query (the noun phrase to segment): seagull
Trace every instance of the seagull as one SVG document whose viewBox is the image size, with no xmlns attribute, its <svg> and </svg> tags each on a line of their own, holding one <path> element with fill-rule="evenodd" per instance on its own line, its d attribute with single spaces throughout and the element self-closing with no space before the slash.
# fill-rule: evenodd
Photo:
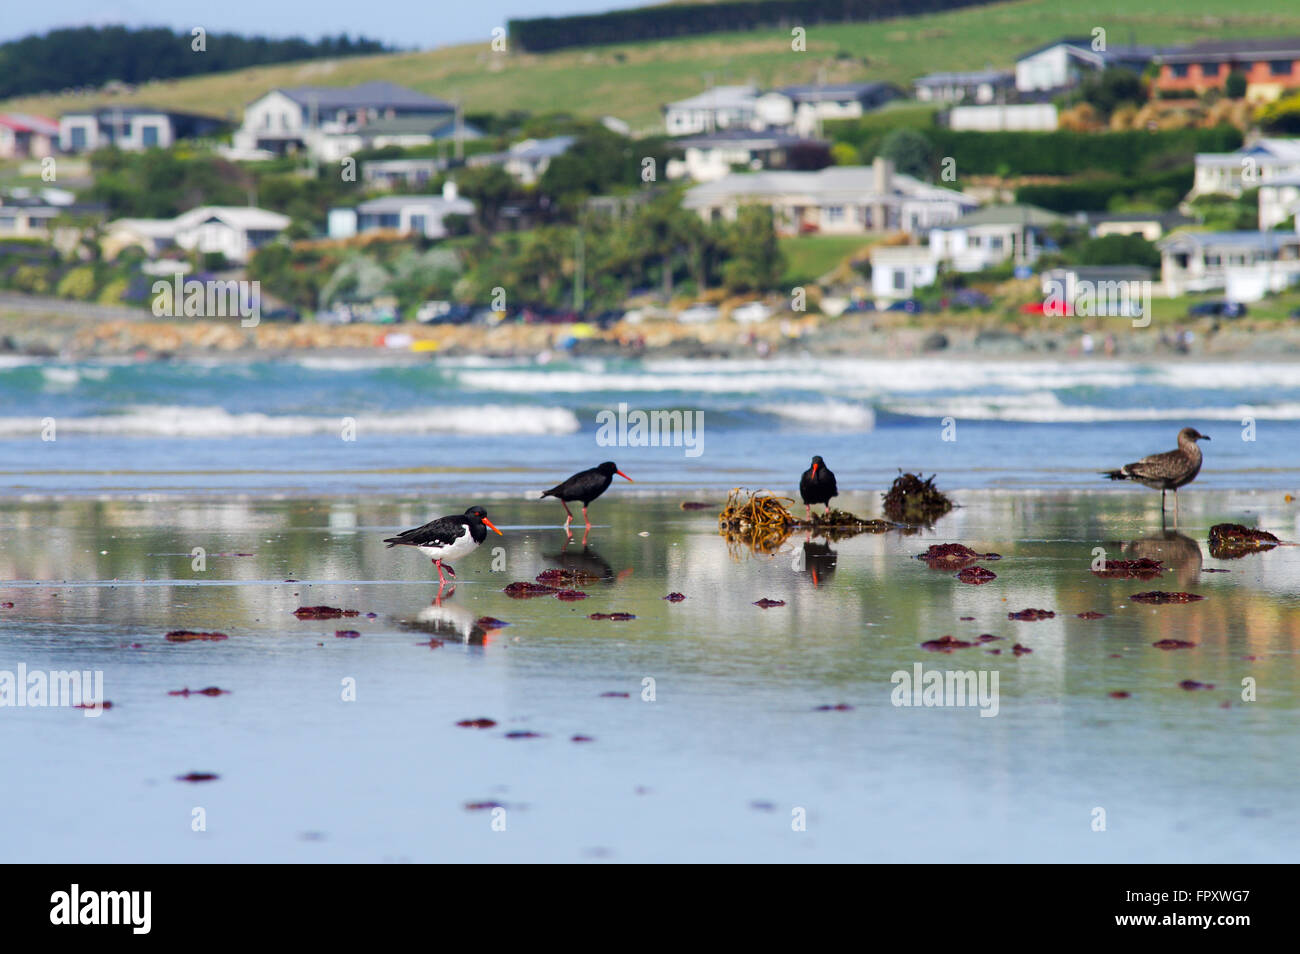
<svg viewBox="0 0 1300 954">
<path fill-rule="evenodd" d="M 1179 431 L 1177 450 L 1151 455 L 1116 470 L 1101 473 L 1112 480 L 1134 480 L 1148 487 L 1162 490 L 1162 518 L 1165 511 L 1165 493 L 1172 489 L 1175 497 L 1175 526 L 1178 518 L 1177 489 L 1193 481 L 1202 466 L 1202 453 L 1196 442 L 1211 439 L 1190 426 Z"/>
<path fill-rule="evenodd" d="M 575 474 L 563 482 L 541 493 L 541 498 L 552 496 L 560 499 L 567 515 L 565 528 L 568 533 L 573 516 L 567 505 L 568 501 L 581 501 L 585 524 L 588 531 L 591 527 L 587 512 L 588 505 L 607 490 L 616 474 L 631 482 L 631 478 L 621 471 L 613 461 L 606 461 L 595 467 Z"/>
<path fill-rule="evenodd" d="M 827 515 L 830 513 L 829 501 L 838 493 L 835 475 L 829 470 L 821 456 L 813 456 L 810 468 L 802 474 L 799 487 L 802 499 L 805 504 L 808 518 L 812 518 L 811 505 L 820 503 L 825 506 Z"/>
<path fill-rule="evenodd" d="M 399 545 L 413 546 L 432 557 L 432 561 L 438 569 L 440 583 L 444 585 L 447 581 L 444 575 L 444 562 L 472 552 L 486 539 L 488 528 L 501 535 L 501 531 L 488 519 L 486 510 L 480 506 L 472 506 L 461 515 L 451 515 L 438 518 L 417 528 L 408 530 L 394 537 L 384 539 L 390 548 Z M 445 570 L 455 579 L 454 567 L 446 565 Z"/>
</svg>

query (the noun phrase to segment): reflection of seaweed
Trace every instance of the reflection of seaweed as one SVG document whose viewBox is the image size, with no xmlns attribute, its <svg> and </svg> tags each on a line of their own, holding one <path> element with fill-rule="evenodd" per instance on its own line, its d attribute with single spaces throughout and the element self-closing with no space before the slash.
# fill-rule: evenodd
<svg viewBox="0 0 1300 954">
<path fill-rule="evenodd" d="M 861 533 L 883 533 L 893 530 L 906 530 L 910 529 L 899 524 L 879 519 L 864 519 L 848 511 L 832 510 L 823 514 L 813 514 L 810 520 L 796 520 L 796 528 L 806 529 L 832 540 L 842 539 Z"/>
<path fill-rule="evenodd" d="M 1252 553 L 1268 551 L 1282 542 L 1273 534 L 1236 524 L 1218 524 L 1211 528 L 1209 534 L 1209 545 L 1211 556 L 1217 559 L 1237 559 Z"/>
<path fill-rule="evenodd" d="M 919 476 L 903 472 L 893 483 L 884 497 L 884 511 L 891 519 L 913 523 L 927 524 L 950 511 L 953 505 L 950 499 L 933 485 L 936 474 L 923 481 Z"/>
<path fill-rule="evenodd" d="M 795 519 L 783 502 L 793 503 L 793 498 L 777 496 L 765 491 L 754 493 L 742 488 L 734 488 L 730 493 L 727 502 L 718 519 L 720 533 L 725 536 L 728 542 L 742 544 L 756 552 L 771 554 L 780 549 L 795 525 Z"/>
</svg>

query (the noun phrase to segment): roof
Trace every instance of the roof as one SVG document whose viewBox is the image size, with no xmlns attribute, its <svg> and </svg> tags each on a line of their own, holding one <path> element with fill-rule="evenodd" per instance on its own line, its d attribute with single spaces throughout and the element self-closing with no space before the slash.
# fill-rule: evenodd
<svg viewBox="0 0 1300 954">
<path fill-rule="evenodd" d="M 685 201 L 688 206 L 705 205 L 712 199 L 800 194 L 823 200 L 855 201 L 876 194 L 874 169 L 870 166 L 831 166 L 817 171 L 766 171 L 751 173 L 732 173 L 717 180 L 697 185 L 688 190 Z M 934 199 L 949 198 L 971 206 L 977 205 L 975 200 L 961 192 L 931 185 L 901 173 L 893 173 L 889 194 L 909 197 Z"/>
<path fill-rule="evenodd" d="M 854 99 L 861 99 L 875 94 L 896 92 L 891 84 L 880 82 L 809 85 L 793 85 L 781 87 L 775 90 L 796 102 L 844 101 Z"/>
<path fill-rule="evenodd" d="M 1068 218 L 1045 209 L 1025 204 L 1009 204 L 994 206 L 986 206 L 967 213 L 952 223 L 942 228 L 957 229 L 975 226 L 998 225 L 1019 225 L 1041 227 L 1068 223 Z"/>
<path fill-rule="evenodd" d="M 1217 61 L 1230 60 L 1236 57 L 1293 59 L 1300 58 L 1300 37 L 1266 37 L 1261 38 L 1212 40 L 1166 50 L 1159 56 L 1160 62 L 1189 62 L 1201 60 Z"/>
<path fill-rule="evenodd" d="M 668 108 L 685 109 L 708 109 L 743 108 L 751 106 L 758 94 L 756 87 L 749 85 L 734 85 L 714 87 L 694 96 L 667 104 Z"/>
<path fill-rule="evenodd" d="M 719 132 L 682 137 L 672 140 L 676 145 L 686 148 L 707 148 L 721 146 L 738 146 L 745 145 L 751 148 L 770 148 L 808 143 L 826 144 L 821 140 L 811 139 L 777 130 L 757 132 L 746 129 L 728 129 Z"/>
<path fill-rule="evenodd" d="M 1161 54 L 1157 47 L 1140 45 L 1120 46 L 1110 46 L 1104 50 L 1094 50 L 1092 46 L 1093 40 L 1091 36 L 1086 37 L 1067 37 L 1043 44 L 1019 55 L 1016 59 L 1018 62 L 1058 46 L 1067 46 L 1072 54 L 1083 58 L 1102 63 L 1113 61 L 1124 62 L 1151 60 Z"/>
<path fill-rule="evenodd" d="M 277 91 L 304 106 L 311 106 L 322 110 L 368 108 L 383 109 L 396 109 L 411 112 L 452 112 L 456 109 L 452 103 L 428 96 L 387 81 L 375 81 L 347 87 L 312 86 L 290 87 L 279 87 L 272 91 Z"/>
<path fill-rule="evenodd" d="M 913 81 L 913 86 L 974 85 L 984 83 L 1014 82 L 1014 75 L 1013 71 L 988 69 L 988 70 L 965 72 L 937 72 L 920 77 Z"/>
<path fill-rule="evenodd" d="M 1220 165 L 1224 164 L 1237 165 L 1243 156 L 1267 156 L 1278 159 L 1300 161 L 1300 138 L 1285 139 L 1281 138 L 1262 138 L 1231 153 L 1197 153 L 1196 158 L 1197 165 Z"/>
<path fill-rule="evenodd" d="M 1262 189 L 1271 187 L 1300 186 L 1300 174 L 1289 175 L 1276 177 L 1260 182 L 1259 187 Z"/>
<path fill-rule="evenodd" d="M 468 160 L 470 165 L 476 166 L 497 164 L 515 160 L 534 162 L 559 156 L 568 150 L 576 140 L 576 136 L 566 135 L 540 139 L 523 140 L 510 146 L 507 151 L 473 156 Z"/>
<path fill-rule="evenodd" d="M 436 214 L 460 213 L 472 214 L 475 209 L 473 201 L 464 198 L 448 199 L 440 195 L 433 194 L 403 195 L 385 196 L 360 203 L 356 208 L 359 213 L 372 214 L 399 213 L 403 210 L 414 207 L 422 207 Z"/>
<path fill-rule="evenodd" d="M 1226 232 L 1208 232 L 1178 231 L 1156 242 L 1157 248 L 1163 249 L 1182 245 L 1191 245 L 1201 248 L 1219 247 L 1224 248 L 1252 249 L 1275 252 L 1286 245 L 1300 244 L 1300 235 L 1293 232 L 1230 231 Z"/>
<path fill-rule="evenodd" d="M 49 136 L 59 135 L 59 124 L 55 121 L 44 117 L 18 113 L 0 114 L 0 124 L 20 132 L 33 132 Z"/>
<path fill-rule="evenodd" d="M 142 104 L 134 105 L 119 105 L 94 107 L 86 109 L 65 111 L 61 114 L 61 118 L 73 116 L 92 116 L 102 121 L 141 115 L 163 115 L 174 118 L 190 118 L 215 123 L 224 122 L 220 117 L 198 113 L 154 107 Z"/>
<path fill-rule="evenodd" d="M 1078 281 L 1100 282 L 1105 281 L 1140 281 L 1149 280 L 1153 273 L 1153 269 L 1143 266 L 1124 266 L 1063 266 L 1044 270 L 1041 277 L 1046 281 L 1057 275 L 1073 274 Z"/>
<path fill-rule="evenodd" d="M 1157 222 L 1167 229 L 1192 223 L 1197 220 L 1174 211 L 1153 211 L 1151 212 L 1125 212 L 1121 213 L 1107 212 L 1090 212 L 1083 215 L 1088 224 L 1117 223 L 1134 223 Z"/>
</svg>

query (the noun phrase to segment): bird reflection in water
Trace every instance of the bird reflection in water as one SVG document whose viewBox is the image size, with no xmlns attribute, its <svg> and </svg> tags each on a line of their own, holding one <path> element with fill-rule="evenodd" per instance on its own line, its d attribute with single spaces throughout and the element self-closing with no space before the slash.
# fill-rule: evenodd
<svg viewBox="0 0 1300 954">
<path fill-rule="evenodd" d="M 1164 529 L 1161 533 L 1121 543 L 1120 550 L 1129 559 L 1143 558 L 1160 561 L 1168 570 L 1173 572 L 1180 585 L 1187 586 L 1195 582 L 1202 570 L 1203 556 L 1199 542 L 1175 530 Z"/>
<path fill-rule="evenodd" d="M 803 573 L 807 573 L 814 587 L 820 587 L 830 582 L 836 569 L 838 554 L 827 542 L 813 542 L 810 534 L 803 543 L 801 552 Z"/>
</svg>

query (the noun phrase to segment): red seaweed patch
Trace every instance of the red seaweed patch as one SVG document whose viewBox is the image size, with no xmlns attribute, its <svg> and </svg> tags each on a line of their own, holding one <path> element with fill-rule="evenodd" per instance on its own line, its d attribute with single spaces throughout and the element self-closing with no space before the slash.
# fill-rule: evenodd
<svg viewBox="0 0 1300 954">
<path fill-rule="evenodd" d="M 558 587 L 546 584 L 523 581 L 510 582 L 504 589 L 505 594 L 512 598 L 530 598 L 553 594 L 558 591 Z"/>
<path fill-rule="evenodd" d="M 1017 656 L 1032 653 L 1033 650 L 1017 642 L 1012 648 L 1013 653 Z"/>
<path fill-rule="evenodd" d="M 220 777 L 215 773 L 199 772 L 190 772 L 188 774 L 176 777 L 176 780 L 187 782 L 203 782 L 216 780 Z"/>
<path fill-rule="evenodd" d="M 949 653 L 956 649 L 972 647 L 974 643 L 958 640 L 950 635 L 946 635 L 938 639 L 922 642 L 921 647 L 932 652 L 938 652 Z"/>
<path fill-rule="evenodd" d="M 1001 640 L 1002 637 L 987 633 L 978 635 L 977 642 L 982 643 Z"/>
<path fill-rule="evenodd" d="M 624 612 L 616 612 L 612 613 L 594 613 L 589 615 L 588 618 L 594 620 L 605 620 L 624 621 L 636 619 L 635 615 Z"/>
<path fill-rule="evenodd" d="M 1172 650 L 1196 647 L 1196 643 L 1172 638 L 1164 638 L 1151 644 L 1156 648 L 1163 650 Z"/>
<path fill-rule="evenodd" d="M 187 697 L 191 695 L 218 696 L 225 694 L 230 694 L 230 690 L 224 690 L 214 686 L 210 686 L 199 690 L 190 690 L 187 686 L 181 690 L 168 691 L 168 695 L 175 696 Z"/>
<path fill-rule="evenodd" d="M 992 561 L 1002 559 L 998 553 L 979 553 L 961 544 L 951 543 L 931 545 L 924 553 L 918 555 L 918 559 L 926 563 L 931 569 L 942 570 L 959 570 L 981 561 Z"/>
<path fill-rule="evenodd" d="M 570 741 L 576 743 L 585 743 L 594 742 L 595 738 L 588 736 L 579 734 L 571 737 Z"/>
<path fill-rule="evenodd" d="M 1108 560 L 1104 561 L 1101 568 L 1093 568 L 1092 572 L 1098 577 L 1110 579 L 1149 579 L 1159 576 L 1165 569 L 1162 561 L 1144 558 L 1129 560 Z"/>
<path fill-rule="evenodd" d="M 1188 691 L 1203 690 L 1211 690 L 1215 688 L 1215 684 L 1204 683 L 1190 679 L 1184 680 L 1179 683 L 1180 688 Z"/>
<path fill-rule="evenodd" d="M 470 811 L 476 811 L 491 810 L 505 807 L 501 802 L 488 800 L 490 801 L 472 802 L 467 802 L 464 806 L 465 810 Z"/>
<path fill-rule="evenodd" d="M 1211 556 L 1217 559 L 1237 559 L 1252 553 L 1263 552 L 1276 547 L 1281 541 L 1274 534 L 1236 524 L 1218 524 L 1211 528 L 1209 534 L 1209 547 Z"/>
<path fill-rule="evenodd" d="M 342 638 L 353 639 L 358 638 L 362 635 L 359 631 L 351 630 L 339 630 L 334 633 L 336 638 Z"/>
<path fill-rule="evenodd" d="M 1183 604 L 1203 600 L 1205 596 L 1182 592 L 1150 591 L 1141 593 L 1132 594 L 1130 598 L 1136 602 L 1148 604 Z"/>
<path fill-rule="evenodd" d="M 1106 614 L 1094 611 L 1087 611 L 1076 614 L 1077 618 L 1084 620 L 1094 620 L 1104 618 Z"/>
<path fill-rule="evenodd" d="M 956 574 L 956 578 L 963 583 L 973 585 L 982 585 L 996 578 L 996 574 L 981 566 L 972 566 L 961 570 Z"/>
<path fill-rule="evenodd" d="M 216 641 L 229 639 L 226 634 L 217 632 L 200 632 L 184 630 L 170 631 L 165 636 L 166 640 L 174 642 L 205 641 Z"/>
<path fill-rule="evenodd" d="M 1029 608 L 1018 612 L 1008 612 L 1008 619 L 1022 621 L 1037 621 L 1054 618 L 1056 612 L 1040 609 Z"/>
<path fill-rule="evenodd" d="M 575 590 L 566 590 L 559 591 L 555 595 L 556 599 L 563 601 L 576 601 L 588 598 L 588 594 L 584 592 Z"/>
<path fill-rule="evenodd" d="M 517 730 L 505 733 L 505 737 L 509 739 L 527 739 L 542 738 L 543 736 L 539 733 L 526 730 Z"/>
<path fill-rule="evenodd" d="M 82 709 L 109 709 L 113 708 L 113 702 L 105 700 L 97 703 L 81 703 L 71 707 L 71 708 Z"/>
<path fill-rule="evenodd" d="M 613 691 L 608 691 L 600 694 L 600 698 L 630 698 L 630 694 L 627 692 Z"/>
<path fill-rule="evenodd" d="M 784 600 L 775 600 L 767 598 L 763 598 L 753 603 L 754 605 L 764 609 L 783 606 L 786 605 Z"/>
<path fill-rule="evenodd" d="M 552 568 L 543 571 L 535 578 L 538 583 L 555 587 L 571 587 L 581 585 L 589 585 L 599 582 L 599 576 L 586 570 L 571 568 Z"/>
<path fill-rule="evenodd" d="M 1113 691 L 1108 694 L 1109 698 L 1118 699 L 1125 699 L 1130 698 L 1130 693 L 1126 691 Z"/>
<path fill-rule="evenodd" d="M 301 607 L 294 611 L 294 615 L 300 620 L 321 620 L 360 616 L 359 611 L 342 609 L 321 605 L 322 606 Z"/>
<path fill-rule="evenodd" d="M 497 725 L 496 721 L 492 719 L 484 717 L 473 719 L 467 719 L 459 721 L 455 724 L 459 727 L 476 728 L 481 729 L 493 727 Z"/>
<path fill-rule="evenodd" d="M 814 711 L 828 712 L 835 711 L 839 712 L 848 711 L 853 711 L 854 707 L 848 704 L 842 703 L 831 705 L 832 704 L 821 705 L 814 708 Z"/>
<path fill-rule="evenodd" d="M 663 599 L 673 603 L 680 602 L 686 599 L 685 595 L 679 592 L 673 592 L 663 597 Z"/>
</svg>

